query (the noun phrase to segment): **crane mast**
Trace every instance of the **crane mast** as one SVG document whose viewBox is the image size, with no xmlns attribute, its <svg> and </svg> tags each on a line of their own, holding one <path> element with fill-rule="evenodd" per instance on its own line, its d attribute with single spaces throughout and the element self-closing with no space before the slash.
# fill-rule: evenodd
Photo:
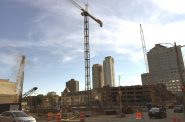
<svg viewBox="0 0 185 122">
<path fill-rule="evenodd" d="M 89 38 L 89 18 L 87 13 L 86 12 L 82 12 L 81 15 L 84 16 L 84 51 L 85 67 L 85 92 L 86 90 L 88 95 L 89 97 L 90 96 L 90 92 L 89 92 L 91 88 L 90 77 L 90 53 Z M 85 8 L 87 12 L 88 6 L 86 3 L 86 8 Z M 90 99 L 88 96 L 88 102 L 89 100 Z"/>
<path fill-rule="evenodd" d="M 145 63 L 146 71 L 148 74 L 148 66 L 147 55 L 145 42 L 144 35 L 141 23 L 140 26 L 140 32 L 142 45 L 143 52 Z"/>
<path fill-rule="evenodd" d="M 21 103 L 22 99 L 23 84 L 24 78 L 24 70 L 26 57 L 23 55 L 21 58 L 21 60 L 18 72 L 16 80 L 17 92 L 16 90 L 18 98 L 18 102 Z"/>
<path fill-rule="evenodd" d="M 88 11 L 88 7 L 87 3 L 84 10 L 78 3 L 77 3 L 73 0 L 70 1 L 78 8 L 82 11 L 81 15 L 84 16 L 84 51 L 85 67 L 85 89 L 87 97 L 87 102 L 86 100 L 87 105 L 89 105 L 91 100 L 91 85 L 90 70 L 90 53 L 89 38 L 89 17 L 99 24 L 101 28 L 103 25 L 102 21 L 98 19 L 91 15 Z"/>
</svg>

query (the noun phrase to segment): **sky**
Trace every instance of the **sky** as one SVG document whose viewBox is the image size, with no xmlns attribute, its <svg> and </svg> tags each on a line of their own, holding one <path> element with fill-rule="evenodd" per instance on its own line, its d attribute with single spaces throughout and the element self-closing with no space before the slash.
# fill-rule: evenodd
<svg viewBox="0 0 185 122">
<path fill-rule="evenodd" d="M 66 82 L 73 78 L 74 79 L 80 82 L 80 90 L 85 90 L 85 75 L 83 35 L 83 16 L 81 16 L 81 10 L 74 6 L 70 0 L 0 0 L 0 79 L 9 79 L 13 82 L 15 82 L 20 61 L 21 55 L 25 55 L 26 57 L 25 73 L 23 91 L 26 92 L 34 87 L 39 87 L 35 94 L 46 94 L 47 92 L 54 91 L 59 94 L 64 90 Z M 185 29 L 185 0 L 74 0 L 83 8 L 87 2 L 88 4 L 88 12 L 103 22 L 103 26 L 101 29 L 96 22 L 90 19 L 90 44 L 91 68 L 93 64 L 103 64 L 103 61 L 106 56 L 113 56 L 115 63 L 115 72 L 116 84 L 119 85 L 118 76 L 121 76 L 120 85 L 125 86 L 141 84 L 141 74 L 146 72 L 145 64 L 142 47 L 140 32 L 140 25 L 141 23 L 145 38 L 146 50 L 148 51 L 158 43 L 169 43 L 174 44 L 175 41 L 179 45 L 184 45 L 185 39 L 184 35 Z M 168 47 L 173 46 L 169 44 L 163 44 Z M 181 49 L 184 53 L 184 48 Z"/>
</svg>

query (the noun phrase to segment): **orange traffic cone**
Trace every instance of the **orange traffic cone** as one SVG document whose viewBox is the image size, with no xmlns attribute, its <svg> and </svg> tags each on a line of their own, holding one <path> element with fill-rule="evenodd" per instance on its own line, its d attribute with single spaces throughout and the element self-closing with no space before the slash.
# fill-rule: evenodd
<svg viewBox="0 0 185 122">
<path fill-rule="evenodd" d="M 80 112 L 80 122 L 85 122 L 85 113 L 84 112 Z"/>
<path fill-rule="evenodd" d="M 62 116 L 60 112 L 58 112 L 55 117 L 56 121 L 57 122 L 61 122 Z"/>
<path fill-rule="evenodd" d="M 173 122 L 177 122 L 177 119 L 175 115 L 173 117 Z"/>
<path fill-rule="evenodd" d="M 48 122 L 52 121 L 53 115 L 50 111 L 48 114 L 47 120 Z"/>
</svg>

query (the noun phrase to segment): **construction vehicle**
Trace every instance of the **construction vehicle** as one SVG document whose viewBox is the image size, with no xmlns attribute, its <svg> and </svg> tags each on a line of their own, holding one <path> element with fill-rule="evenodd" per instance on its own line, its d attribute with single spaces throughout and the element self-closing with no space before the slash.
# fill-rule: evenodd
<svg viewBox="0 0 185 122">
<path fill-rule="evenodd" d="M 24 98 L 34 93 L 34 92 L 39 88 L 35 87 L 33 88 L 27 92 L 23 94 L 22 98 Z"/>
<path fill-rule="evenodd" d="M 9 91 L 3 92 L 3 94 L 0 94 L 1 97 L 0 102 L 0 113 L 1 113 L 8 110 L 21 110 L 22 108 L 21 104 L 22 100 L 22 92 L 23 88 L 24 74 L 25 59 L 26 59 L 24 55 L 21 57 L 21 61 L 19 67 L 18 73 L 16 78 L 16 82 L 14 83 L 15 82 L 11 82 L 7 81 L 3 83 L 7 85 L 5 86 L 10 89 L 8 90 L 11 90 L 11 94 L 10 95 Z M 13 87 L 13 91 L 12 89 Z M 12 85 L 9 85 L 10 84 Z"/>
<path fill-rule="evenodd" d="M 27 98 L 27 97 L 32 95 L 38 88 L 37 87 L 33 87 L 32 89 L 22 95 L 22 102 L 21 106 L 22 104 L 22 109 L 25 110 L 29 110 L 30 109 L 28 105 L 30 103 L 28 102 L 32 102 L 28 99 Z"/>
</svg>

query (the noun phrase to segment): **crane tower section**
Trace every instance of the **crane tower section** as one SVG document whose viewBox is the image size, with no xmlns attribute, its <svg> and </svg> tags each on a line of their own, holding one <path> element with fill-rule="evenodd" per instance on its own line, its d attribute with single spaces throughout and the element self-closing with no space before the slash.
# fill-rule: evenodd
<svg viewBox="0 0 185 122">
<path fill-rule="evenodd" d="M 86 12 L 82 12 L 81 15 L 84 16 L 84 51 L 85 67 L 85 90 L 88 91 L 91 89 L 91 84 L 90 79 L 91 81 L 90 76 L 90 53 L 89 38 L 89 18 L 87 13 Z M 88 7 L 87 3 L 86 6 L 85 10 L 87 11 Z"/>
<path fill-rule="evenodd" d="M 26 57 L 23 55 L 21 58 L 21 62 L 20 63 L 18 72 L 16 80 L 17 92 L 18 98 L 18 102 L 21 102 L 22 98 L 23 85 L 24 77 L 24 70 Z"/>
<path fill-rule="evenodd" d="M 85 90 L 87 94 L 87 98 L 88 96 L 86 103 L 87 101 L 88 106 L 91 98 L 91 83 L 90 79 L 91 81 L 90 74 L 90 52 L 89 37 L 89 17 L 99 24 L 101 28 L 103 25 L 102 21 L 98 19 L 91 15 L 88 11 L 88 7 L 87 3 L 84 10 L 78 3 L 77 3 L 73 0 L 70 1 L 78 8 L 82 11 L 81 15 L 84 16 L 84 51 L 85 67 Z"/>
<path fill-rule="evenodd" d="M 142 45 L 143 52 L 145 63 L 146 71 L 148 74 L 148 67 L 147 54 L 145 42 L 144 35 L 141 23 L 140 26 L 140 32 Z"/>
</svg>

